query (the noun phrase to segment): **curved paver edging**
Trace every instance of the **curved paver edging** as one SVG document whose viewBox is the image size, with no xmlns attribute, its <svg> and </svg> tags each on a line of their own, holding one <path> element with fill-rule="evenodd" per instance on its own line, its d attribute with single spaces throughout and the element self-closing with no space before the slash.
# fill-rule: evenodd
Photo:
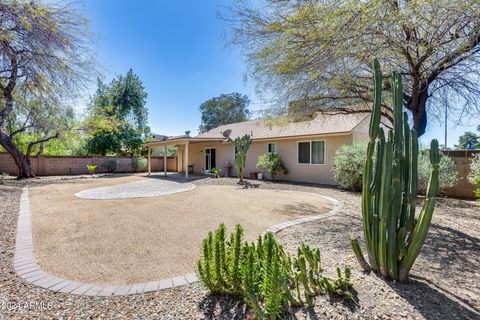
<svg viewBox="0 0 480 320">
<path fill-rule="evenodd" d="M 55 276 L 47 272 L 43 271 L 36 261 L 33 250 L 33 243 L 29 199 L 28 186 L 23 188 L 20 203 L 17 231 L 15 254 L 13 263 L 16 273 L 27 282 L 34 285 L 57 292 L 89 296 L 118 296 L 150 292 L 184 285 L 198 281 L 198 279 L 195 273 L 191 273 L 181 276 L 149 282 L 118 286 L 102 285 L 74 281 Z M 289 227 L 326 218 L 335 215 L 341 208 L 339 201 L 333 198 L 315 194 L 324 198 L 332 202 L 334 207 L 329 211 L 324 213 L 282 223 L 274 225 L 266 230 L 263 234 L 269 232 L 276 233 Z M 296 191 L 276 190 L 283 192 L 298 192 Z"/>
</svg>

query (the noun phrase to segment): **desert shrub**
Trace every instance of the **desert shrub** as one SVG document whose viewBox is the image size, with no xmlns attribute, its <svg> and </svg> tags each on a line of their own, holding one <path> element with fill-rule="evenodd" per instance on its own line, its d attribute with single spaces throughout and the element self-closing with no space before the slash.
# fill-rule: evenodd
<svg viewBox="0 0 480 320">
<path fill-rule="evenodd" d="M 351 145 L 344 145 L 337 149 L 334 162 L 333 169 L 334 178 L 340 188 L 351 190 L 360 191 L 362 187 L 362 174 L 365 164 L 365 157 L 367 149 L 367 143 L 355 143 Z M 440 155 L 439 182 L 439 187 L 440 191 L 453 186 L 458 182 L 458 176 L 455 163 L 450 157 L 444 155 Z M 418 186 L 421 193 L 425 192 L 426 187 L 430 174 L 431 168 L 429 154 L 424 150 L 419 154 L 418 163 Z"/>
<path fill-rule="evenodd" d="M 364 169 L 367 149 L 367 144 L 363 142 L 361 143 L 354 143 L 351 145 L 343 145 L 336 151 L 332 170 L 334 178 L 340 188 L 349 190 L 360 191 L 362 187 L 362 173 Z"/>
<path fill-rule="evenodd" d="M 286 174 L 288 171 L 282 160 L 281 156 L 277 154 L 273 153 L 265 153 L 267 154 L 260 155 L 257 161 L 257 167 L 264 170 L 268 173 L 269 173 L 272 180 L 279 174 L 282 173 Z"/>
<path fill-rule="evenodd" d="M 269 233 L 259 237 L 255 243 L 250 243 L 243 242 L 243 228 L 238 224 L 235 230 L 228 238 L 225 227 L 222 223 L 215 232 L 209 232 L 208 237 L 202 242 L 202 257 L 197 263 L 197 272 L 201 281 L 212 293 L 240 296 L 253 311 L 258 319 L 284 319 L 289 306 L 296 307 L 306 304 L 313 307 L 315 295 L 328 294 L 337 295 L 347 300 L 351 299 L 350 268 L 346 267 L 343 273 L 337 267 L 337 279 L 333 280 L 322 275 L 322 269 L 320 263 L 320 252 L 318 248 L 311 248 L 305 244 L 300 245 L 295 256 L 288 255 L 274 238 L 273 234 Z"/>
<path fill-rule="evenodd" d="M 213 176 L 217 178 L 218 177 L 219 177 L 221 170 L 220 168 L 214 167 L 209 171 L 215 175 Z"/>
<path fill-rule="evenodd" d="M 132 159 L 132 162 L 133 172 L 139 172 L 146 169 L 147 165 L 147 159 L 143 157 L 136 157 Z"/>
<path fill-rule="evenodd" d="M 119 160 L 117 159 L 109 159 L 104 163 L 104 167 L 108 173 L 114 173 L 117 169 L 119 164 Z"/>
<path fill-rule="evenodd" d="M 459 180 L 456 167 L 454 160 L 447 156 L 440 153 L 439 170 L 439 192 L 447 188 L 455 186 Z M 420 152 L 418 159 L 418 184 L 419 192 L 425 193 L 428 182 L 430 176 L 431 166 L 430 161 L 430 157 L 428 152 L 424 150 Z"/>
<path fill-rule="evenodd" d="M 476 154 L 472 160 L 470 164 L 470 173 L 468 177 L 469 181 L 473 184 L 477 186 L 475 193 L 476 198 L 480 201 L 480 154 Z"/>
<path fill-rule="evenodd" d="M 97 166 L 92 164 L 88 165 L 87 164 L 87 168 L 90 174 L 93 175 L 95 172 L 97 168 Z"/>
</svg>

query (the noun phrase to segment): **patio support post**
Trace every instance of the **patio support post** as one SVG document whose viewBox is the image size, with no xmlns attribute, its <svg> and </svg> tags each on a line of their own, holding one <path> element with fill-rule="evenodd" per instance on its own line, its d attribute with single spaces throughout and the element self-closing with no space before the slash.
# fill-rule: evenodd
<svg viewBox="0 0 480 320">
<path fill-rule="evenodd" d="M 188 165 L 189 161 L 188 157 L 189 153 L 188 149 L 189 147 L 189 142 L 187 141 L 185 145 L 185 155 L 184 160 L 185 158 L 185 165 L 184 163 L 185 169 L 185 178 L 188 179 Z"/>
<path fill-rule="evenodd" d="M 151 149 L 149 146 L 147 150 L 148 150 L 147 154 L 148 154 L 147 160 L 148 159 L 147 163 L 148 169 L 148 176 L 150 176 L 151 172 Z"/>
<path fill-rule="evenodd" d="M 164 149 L 164 155 L 163 159 L 164 171 L 164 175 L 167 176 L 167 147 L 165 144 Z"/>
</svg>

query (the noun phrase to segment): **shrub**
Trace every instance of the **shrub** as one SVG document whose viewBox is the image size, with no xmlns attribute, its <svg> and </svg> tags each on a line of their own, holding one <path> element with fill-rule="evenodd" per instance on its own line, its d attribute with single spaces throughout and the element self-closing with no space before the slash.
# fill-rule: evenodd
<svg viewBox="0 0 480 320">
<path fill-rule="evenodd" d="M 259 237 L 256 243 L 243 243 L 243 228 L 238 224 L 233 234 L 227 237 L 225 227 L 222 223 L 215 232 L 209 232 L 208 237 L 202 242 L 202 257 L 197 263 L 197 272 L 201 281 L 212 293 L 233 295 L 241 297 L 253 311 L 258 319 L 275 319 L 284 318 L 289 306 L 301 306 L 305 304 L 312 306 L 316 295 L 328 293 L 339 296 L 347 300 L 351 299 L 350 267 L 346 267 L 343 273 L 337 267 L 337 279 L 333 280 L 323 276 L 320 264 L 320 252 L 318 248 L 313 249 L 304 243 L 299 247 L 295 256 L 291 256 L 285 252 L 271 233 Z"/>
<path fill-rule="evenodd" d="M 476 154 L 472 160 L 470 166 L 470 173 L 468 177 L 469 181 L 475 185 L 477 186 L 477 188 L 474 194 L 479 201 L 480 201 L 480 154 Z"/>
<path fill-rule="evenodd" d="M 288 171 L 282 160 L 281 156 L 277 154 L 273 153 L 267 153 L 260 156 L 259 157 L 257 161 L 257 167 L 264 170 L 269 173 L 272 180 L 280 173 L 286 174 Z"/>
<path fill-rule="evenodd" d="M 438 179 L 440 191 L 455 186 L 459 180 L 456 167 L 454 160 L 447 156 L 440 153 L 439 171 L 439 175 Z M 418 159 L 418 184 L 419 192 L 425 194 L 431 170 L 430 156 L 426 149 L 420 153 Z"/>
<path fill-rule="evenodd" d="M 212 174 L 213 173 L 215 178 L 218 178 L 221 171 L 221 169 L 219 168 L 214 167 L 215 168 L 213 168 L 210 170 Z"/>
<path fill-rule="evenodd" d="M 97 166 L 92 164 L 88 165 L 87 164 L 87 168 L 90 174 L 93 175 L 95 172 L 97 168 Z"/>
<path fill-rule="evenodd" d="M 108 173 L 114 173 L 117 169 L 119 164 L 119 160 L 117 159 L 109 159 L 104 163 L 104 167 Z"/>
<path fill-rule="evenodd" d="M 334 179 L 341 188 L 349 190 L 360 191 L 362 187 L 362 173 L 364 169 L 367 149 L 367 144 L 363 142 L 359 143 L 355 143 L 351 145 L 342 145 L 336 152 L 332 172 L 333 170 Z"/>
<path fill-rule="evenodd" d="M 146 169 L 147 165 L 147 159 L 143 157 L 136 157 L 132 159 L 132 162 L 133 172 L 139 172 Z"/>
<path fill-rule="evenodd" d="M 367 143 L 355 143 L 351 145 L 343 145 L 336 151 L 333 169 L 334 179 L 341 188 L 349 190 L 360 191 L 362 188 L 362 175 L 365 165 L 365 157 L 367 150 Z M 450 157 L 440 154 L 439 185 L 440 190 L 455 186 L 458 181 L 458 176 L 455 162 Z M 428 151 L 424 150 L 419 154 L 418 161 L 418 188 L 421 193 L 425 193 L 428 180 L 430 175 L 431 167 Z"/>
</svg>

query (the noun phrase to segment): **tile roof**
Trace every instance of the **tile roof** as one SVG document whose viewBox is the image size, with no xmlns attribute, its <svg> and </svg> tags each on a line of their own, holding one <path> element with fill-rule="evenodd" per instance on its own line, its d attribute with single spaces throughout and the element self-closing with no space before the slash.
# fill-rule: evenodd
<svg viewBox="0 0 480 320">
<path fill-rule="evenodd" d="M 222 131 L 231 130 L 230 136 L 232 139 L 247 134 L 252 135 L 252 139 L 261 139 L 298 136 L 317 135 L 341 133 L 346 133 L 351 131 L 369 115 L 365 114 L 318 114 L 317 117 L 309 121 L 302 121 L 294 122 L 285 118 L 278 118 L 270 120 L 252 120 L 220 126 L 202 134 L 196 136 L 195 138 L 223 138 Z"/>
</svg>

